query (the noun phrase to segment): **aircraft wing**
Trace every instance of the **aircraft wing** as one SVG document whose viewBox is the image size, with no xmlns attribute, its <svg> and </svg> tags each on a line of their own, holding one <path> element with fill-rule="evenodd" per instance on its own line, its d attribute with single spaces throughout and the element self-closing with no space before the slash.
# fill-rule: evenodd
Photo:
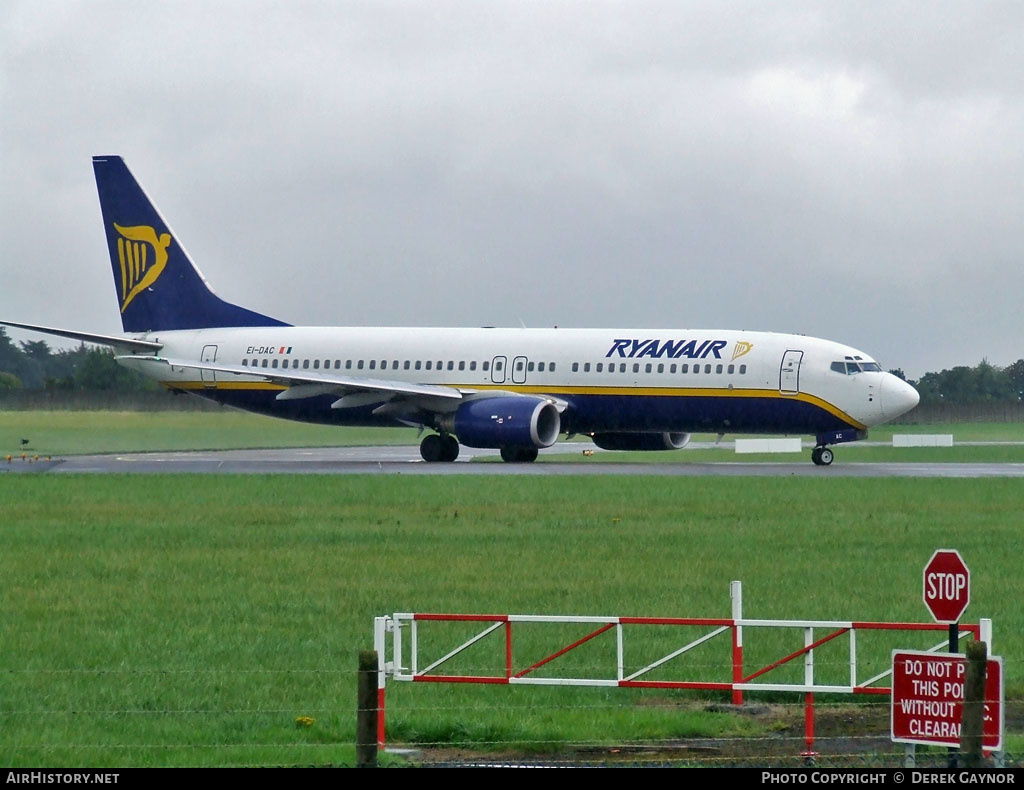
<svg viewBox="0 0 1024 790">
<path fill-rule="evenodd" d="M 103 335 L 8 321 L 0 321 L 0 325 L 4 325 L 67 338 L 80 341 L 124 349 L 133 352 L 158 351 L 164 346 L 160 343 L 118 336 Z"/>
<path fill-rule="evenodd" d="M 335 394 L 342 396 L 348 393 L 377 393 L 383 395 L 460 400 L 465 396 L 457 389 L 445 386 L 418 384 L 402 381 L 345 376 L 305 370 L 258 368 L 161 357 L 146 355 L 117 357 L 123 359 L 163 363 L 173 368 L 184 368 L 217 373 L 259 378 L 289 387 L 277 397 L 281 400 L 289 400 L 325 394 Z"/>
</svg>

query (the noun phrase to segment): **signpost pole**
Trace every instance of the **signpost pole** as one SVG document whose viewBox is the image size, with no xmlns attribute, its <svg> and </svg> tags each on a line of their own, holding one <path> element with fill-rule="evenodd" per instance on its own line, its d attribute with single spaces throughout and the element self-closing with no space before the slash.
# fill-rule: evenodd
<svg viewBox="0 0 1024 790">
<path fill-rule="evenodd" d="M 953 654 L 958 653 L 959 631 L 959 620 L 955 623 L 950 623 L 948 632 L 949 638 L 948 653 Z M 956 769 L 958 765 L 958 747 L 949 747 L 948 752 L 948 768 L 952 769 Z"/>
</svg>

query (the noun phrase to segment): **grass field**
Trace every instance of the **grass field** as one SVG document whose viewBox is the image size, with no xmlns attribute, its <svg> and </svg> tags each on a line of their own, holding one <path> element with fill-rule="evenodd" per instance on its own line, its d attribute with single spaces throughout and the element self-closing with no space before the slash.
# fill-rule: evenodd
<svg viewBox="0 0 1024 790">
<path fill-rule="evenodd" d="M 124 412 L 0 411 L 0 455 L 22 453 L 21 438 L 29 438 L 29 452 L 40 456 L 155 451 L 374 445 L 418 445 L 417 430 L 410 428 L 345 428 L 304 424 L 250 414 L 227 408 L 217 412 Z M 949 448 L 899 448 L 866 446 L 854 443 L 836 447 L 836 463 L 887 461 L 898 462 L 1024 462 L 1024 444 Z M 598 453 L 584 457 L 582 449 L 594 447 L 588 439 L 558 446 L 559 454 L 541 453 L 541 461 L 592 463 L 619 461 L 652 463 L 677 462 L 704 462 L 726 460 L 787 462 L 804 458 L 810 454 L 735 455 L 731 436 L 726 438 L 720 448 L 661 453 Z M 892 433 L 952 433 L 956 442 L 1024 442 L 1024 423 L 968 423 L 951 425 L 882 427 L 871 432 L 871 441 L 891 442 Z M 693 441 L 714 441 L 715 435 L 697 435 Z"/>
<path fill-rule="evenodd" d="M 156 451 L 405 444 L 417 444 L 416 430 L 409 428 L 341 428 L 288 421 L 225 408 L 216 412 L 0 411 L 0 452 L 21 454 L 21 438 L 29 438 L 31 452 L 41 455 L 61 455 Z"/>
<path fill-rule="evenodd" d="M 372 617 L 397 611 L 429 611 L 728 617 L 728 582 L 743 580 L 746 617 L 927 621 L 921 597 L 921 569 L 935 547 L 958 547 L 972 570 L 972 602 L 965 619 L 993 618 L 995 652 L 1005 657 L 1008 700 L 1024 698 L 1024 608 L 1020 607 L 1022 487 L 1018 480 L 734 478 L 352 477 L 0 476 L 3 640 L 0 656 L 0 765 L 59 766 L 347 764 L 353 759 L 356 654 L 372 645 Z M 389 740 L 545 749 L 572 743 L 612 743 L 718 734 L 764 734 L 756 719 L 689 708 L 696 693 L 567 688 L 517 688 L 394 683 L 388 691 Z M 887 666 L 889 648 L 864 646 L 864 671 Z M 544 653 L 544 637 L 516 642 L 517 660 Z M 842 672 L 844 654 L 821 652 L 822 671 Z M 786 645 L 750 643 L 750 661 Z M 703 659 L 718 673 L 729 656 L 710 652 Z M 1024 747 L 1019 731 L 1010 749 Z"/>
</svg>

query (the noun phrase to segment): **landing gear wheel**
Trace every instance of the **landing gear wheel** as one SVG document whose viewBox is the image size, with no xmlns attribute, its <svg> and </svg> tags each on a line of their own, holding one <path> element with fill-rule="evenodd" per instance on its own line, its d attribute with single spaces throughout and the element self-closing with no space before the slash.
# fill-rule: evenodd
<svg viewBox="0 0 1024 790">
<path fill-rule="evenodd" d="M 460 449 L 459 444 L 455 436 L 447 435 L 442 438 L 442 455 L 441 460 L 445 462 L 454 462 L 458 457 Z"/>
<path fill-rule="evenodd" d="M 504 447 L 500 449 L 501 458 L 508 463 L 529 463 L 535 461 L 538 456 L 538 452 L 537 448 L 531 447 Z"/>
<path fill-rule="evenodd" d="M 831 465 L 834 459 L 834 453 L 827 447 L 821 446 L 823 447 L 815 447 L 812 451 L 812 460 L 815 465 L 824 466 Z"/>
<path fill-rule="evenodd" d="M 443 460 L 444 444 L 441 437 L 436 434 L 430 434 L 423 439 L 420 445 L 420 453 L 424 461 L 431 463 L 438 462 Z"/>
</svg>

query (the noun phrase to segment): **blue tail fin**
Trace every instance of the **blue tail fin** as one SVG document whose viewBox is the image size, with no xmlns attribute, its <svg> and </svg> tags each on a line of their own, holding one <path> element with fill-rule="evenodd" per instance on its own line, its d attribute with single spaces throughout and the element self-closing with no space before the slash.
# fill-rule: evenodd
<svg viewBox="0 0 1024 790">
<path fill-rule="evenodd" d="M 93 157 L 93 163 L 124 332 L 129 332 L 226 327 L 288 326 L 285 323 L 223 301 L 212 292 L 184 249 L 131 173 L 120 156 Z"/>
</svg>

